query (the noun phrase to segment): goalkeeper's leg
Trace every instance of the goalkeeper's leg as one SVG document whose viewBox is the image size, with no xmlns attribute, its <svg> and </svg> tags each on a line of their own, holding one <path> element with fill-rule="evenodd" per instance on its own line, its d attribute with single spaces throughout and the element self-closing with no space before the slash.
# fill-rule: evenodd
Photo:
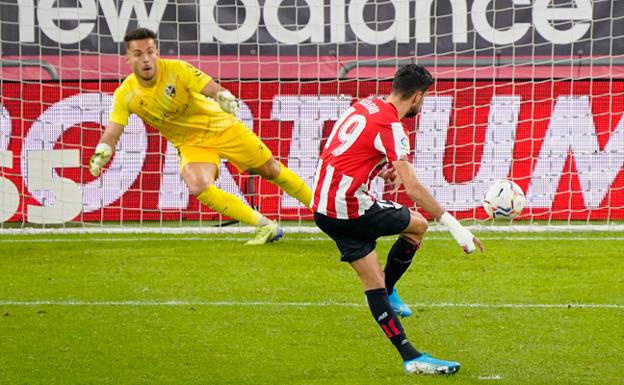
<svg viewBox="0 0 624 385">
<path fill-rule="evenodd" d="M 247 244 L 262 244 L 281 238 L 281 230 L 278 225 L 247 205 L 237 197 L 216 187 L 214 184 L 218 170 L 216 164 L 208 163 L 188 163 L 183 167 L 182 176 L 190 191 L 201 202 L 212 209 L 229 217 L 238 221 L 249 225 L 258 227 L 256 238 Z"/>
<path fill-rule="evenodd" d="M 273 156 L 268 161 L 261 166 L 253 169 L 253 171 L 271 183 L 277 185 L 284 191 L 302 203 L 307 207 L 310 207 L 312 196 L 312 192 L 302 179 L 296 174 L 281 163 L 277 161 Z"/>
</svg>

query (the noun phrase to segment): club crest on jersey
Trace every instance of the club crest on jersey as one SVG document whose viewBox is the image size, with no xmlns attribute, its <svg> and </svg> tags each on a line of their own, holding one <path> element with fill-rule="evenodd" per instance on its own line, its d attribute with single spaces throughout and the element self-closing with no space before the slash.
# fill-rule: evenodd
<svg viewBox="0 0 624 385">
<path fill-rule="evenodd" d="M 176 92 L 175 86 L 171 85 L 168 85 L 164 90 L 165 95 L 169 97 L 173 98 Z"/>
</svg>

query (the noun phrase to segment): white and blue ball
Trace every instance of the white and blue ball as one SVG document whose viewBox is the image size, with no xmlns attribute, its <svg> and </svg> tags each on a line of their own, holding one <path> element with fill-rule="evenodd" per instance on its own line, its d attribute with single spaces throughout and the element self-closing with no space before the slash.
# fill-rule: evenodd
<svg viewBox="0 0 624 385">
<path fill-rule="evenodd" d="M 497 180 L 489 188 L 485 195 L 482 203 L 485 210 L 490 218 L 501 218 L 512 219 L 518 216 L 523 210 L 525 203 L 525 196 L 523 191 L 515 182 L 508 180 Z"/>
</svg>

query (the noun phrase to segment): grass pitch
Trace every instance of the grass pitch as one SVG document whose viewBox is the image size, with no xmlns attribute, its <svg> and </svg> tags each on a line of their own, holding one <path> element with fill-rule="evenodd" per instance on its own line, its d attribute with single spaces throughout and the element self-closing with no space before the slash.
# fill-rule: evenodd
<svg viewBox="0 0 624 385">
<path fill-rule="evenodd" d="M 289 234 L 283 242 L 252 248 L 241 245 L 247 236 L 219 235 L 58 235 L 0 236 L 0 384 L 474 384 L 621 384 L 624 365 L 624 234 L 595 233 L 479 234 L 487 247 L 486 254 L 464 255 L 447 235 L 432 232 L 398 287 L 404 300 L 413 305 L 414 315 L 402 322 L 416 348 L 463 364 L 461 372 L 449 378 L 410 377 L 403 374 L 400 358 L 370 315 L 357 279 L 347 264 L 340 263 L 335 246 L 327 237 Z M 393 241 L 390 237 L 379 242 L 378 251 L 384 258 Z"/>
</svg>

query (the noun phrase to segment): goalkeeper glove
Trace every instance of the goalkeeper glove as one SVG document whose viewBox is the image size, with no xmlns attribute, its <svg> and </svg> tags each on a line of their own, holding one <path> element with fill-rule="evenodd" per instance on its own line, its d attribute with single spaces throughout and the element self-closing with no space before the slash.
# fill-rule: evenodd
<svg viewBox="0 0 624 385">
<path fill-rule="evenodd" d="M 474 241 L 474 237 L 472 233 L 458 222 L 452 215 L 446 212 L 440 217 L 439 222 L 446 227 L 460 247 L 462 247 L 466 253 L 472 253 L 476 249 Z"/>
<path fill-rule="evenodd" d="M 104 166 L 111 159 L 113 152 L 111 146 L 105 143 L 100 143 L 96 146 L 95 153 L 90 157 L 89 169 L 90 173 L 95 177 L 99 176 Z"/>
<path fill-rule="evenodd" d="M 239 110 L 239 105 L 238 101 L 235 96 L 231 94 L 230 90 L 222 90 L 217 93 L 216 98 L 217 102 L 224 111 L 236 116 Z"/>
</svg>

